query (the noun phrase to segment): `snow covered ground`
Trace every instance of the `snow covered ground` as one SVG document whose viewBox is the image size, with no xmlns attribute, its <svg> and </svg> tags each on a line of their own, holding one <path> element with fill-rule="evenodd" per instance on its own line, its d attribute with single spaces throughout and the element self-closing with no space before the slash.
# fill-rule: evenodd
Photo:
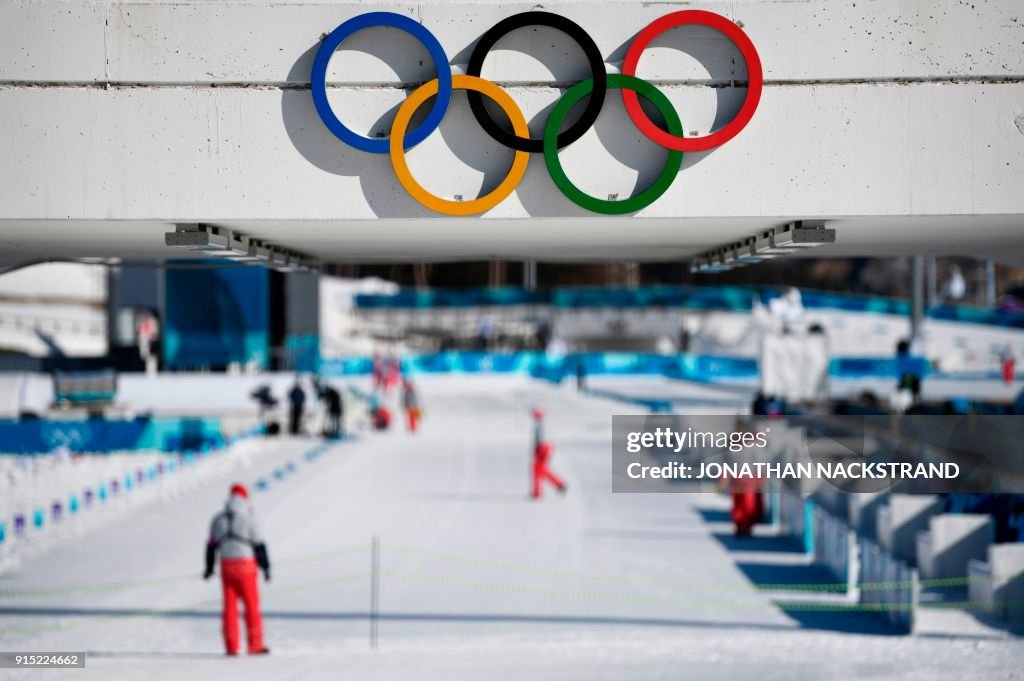
<svg viewBox="0 0 1024 681">
<path fill-rule="evenodd" d="M 962 612 L 922 617 L 922 633 L 912 637 L 890 636 L 867 614 L 783 612 L 752 580 L 754 571 L 800 569 L 799 556 L 769 536 L 738 546 L 728 534 L 726 500 L 718 495 L 610 493 L 610 414 L 630 412 L 620 403 L 520 378 L 438 376 L 419 380 L 426 413 L 422 433 L 365 433 L 310 456 L 320 442 L 299 437 L 265 441 L 244 468 L 188 495 L 149 506 L 31 560 L 0 579 L 0 651 L 86 651 L 87 668 L 63 671 L 0 670 L 0 678 L 137 679 L 519 679 L 845 679 L 1024 678 L 1024 640 L 983 625 Z M 265 479 L 267 487 L 252 494 L 268 540 L 275 572 L 262 592 L 270 657 L 225 659 L 220 638 L 218 583 L 199 579 L 207 523 L 237 476 L 250 485 Z M 568 494 L 527 500 L 530 429 L 528 410 L 534 405 L 547 410 L 549 438 L 557 445 L 552 467 L 568 481 Z M 380 541 L 379 647 L 370 649 L 371 538 Z M 731 401 L 735 393 L 700 387 L 678 399 Z"/>
</svg>

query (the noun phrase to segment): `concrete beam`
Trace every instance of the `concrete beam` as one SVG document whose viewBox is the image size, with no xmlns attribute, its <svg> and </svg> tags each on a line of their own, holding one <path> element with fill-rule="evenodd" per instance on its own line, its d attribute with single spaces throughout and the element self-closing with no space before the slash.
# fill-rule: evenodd
<svg viewBox="0 0 1024 681">
<path fill-rule="evenodd" d="M 419 20 L 437 36 L 453 63 L 466 63 L 472 44 L 487 28 L 510 14 L 536 8 L 534 3 L 463 2 L 459 3 L 260 2 L 227 0 L 196 2 L 42 2 L 22 0 L 0 6 L 0 81 L 80 81 L 142 83 L 307 83 L 312 54 L 321 36 L 352 16 L 375 9 L 397 12 Z M 1024 24 L 1016 0 L 996 0 L 980 3 L 865 0 L 861 2 L 746 0 L 732 3 L 710 2 L 687 3 L 567 2 L 546 3 L 543 9 L 572 18 L 589 32 L 609 62 L 618 64 L 634 34 L 655 18 L 680 9 L 702 8 L 721 13 L 741 24 L 757 46 L 769 81 L 883 80 L 1020 77 L 1024 72 L 1024 50 L 1020 49 Z M 720 34 L 709 30 L 679 27 L 655 42 L 642 61 L 641 76 L 660 80 L 701 79 L 730 80 L 746 77 L 737 52 Z M 420 67 L 414 40 L 382 28 L 355 36 L 343 47 L 345 67 L 334 75 L 343 83 L 417 83 L 432 76 L 430 66 Z M 543 29 L 512 34 L 498 48 L 523 52 L 487 73 L 510 82 L 549 81 L 552 75 L 574 81 L 586 75 L 576 47 L 555 32 Z"/>
</svg>

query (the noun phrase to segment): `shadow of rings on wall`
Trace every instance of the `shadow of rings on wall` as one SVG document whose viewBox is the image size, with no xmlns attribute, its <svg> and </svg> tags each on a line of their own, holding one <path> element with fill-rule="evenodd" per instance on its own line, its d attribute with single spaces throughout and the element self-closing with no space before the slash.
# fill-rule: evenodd
<svg viewBox="0 0 1024 681">
<path fill-rule="evenodd" d="M 319 40 L 300 55 L 288 73 L 288 82 L 298 86 L 283 89 L 281 107 L 284 126 L 292 145 L 309 163 L 333 175 L 359 178 L 362 193 L 372 212 L 379 217 L 442 217 L 413 200 L 398 183 L 387 154 L 372 154 L 353 149 L 334 136 L 318 117 L 308 86 L 313 59 L 320 45 Z M 668 47 L 684 52 L 708 72 L 708 85 L 715 90 L 716 106 L 711 131 L 719 129 L 735 116 L 745 98 L 746 67 L 738 50 L 725 36 L 703 26 L 679 26 L 654 39 L 651 47 Z M 625 115 L 620 92 L 611 91 L 604 109 L 593 130 L 612 163 L 617 162 L 638 173 L 634 186 L 617 192 L 624 197 L 641 190 L 656 177 L 668 153 L 647 140 Z M 481 145 L 477 134 L 465 134 L 474 122 L 463 93 L 457 93 L 446 119 L 460 119 L 442 123 L 438 131 L 456 159 L 484 175 L 480 194 L 488 192 L 506 176 L 512 153 L 494 153 L 498 143 Z M 514 32 L 501 39 L 496 47 L 539 57 L 557 82 L 574 82 L 590 76 L 583 54 L 557 49 L 572 40 L 552 29 L 541 27 L 535 30 Z M 349 37 L 335 52 L 363 52 L 376 57 L 393 68 L 401 82 L 418 86 L 424 79 L 424 60 L 409 59 L 409 44 L 419 44 L 403 32 L 383 27 L 367 29 Z M 525 177 L 515 191 L 526 212 L 533 217 L 582 217 L 594 215 L 568 200 L 553 185 L 540 154 L 534 154 Z M 372 136 L 385 137 L 401 101 L 382 113 L 368 128 Z M 528 119 L 531 135 L 539 137 L 557 97 Z M 694 166 L 715 149 L 703 152 L 684 154 L 682 170 Z M 634 35 L 606 57 L 609 62 L 621 61 Z M 412 128 L 424 118 L 429 107 L 425 104 L 412 120 Z M 582 107 L 576 106 L 564 125 L 571 125 Z M 498 121 L 504 121 L 499 109 L 488 107 Z M 683 109 L 679 111 L 688 132 L 692 131 Z M 646 108 L 655 122 L 660 122 L 654 109 Z M 471 51 L 472 44 L 458 54 Z"/>
</svg>

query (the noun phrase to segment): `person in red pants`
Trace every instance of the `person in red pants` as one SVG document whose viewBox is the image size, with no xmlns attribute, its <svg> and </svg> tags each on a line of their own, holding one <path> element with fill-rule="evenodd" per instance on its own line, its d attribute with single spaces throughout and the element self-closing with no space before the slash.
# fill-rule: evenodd
<svg viewBox="0 0 1024 681">
<path fill-rule="evenodd" d="M 1013 383 L 1015 376 L 1015 358 L 1008 347 L 1001 359 L 1001 369 L 1002 379 L 1005 384 L 1009 385 Z"/>
<path fill-rule="evenodd" d="M 539 409 L 534 409 L 532 414 L 534 421 L 534 453 L 531 497 L 538 500 L 541 496 L 541 484 L 546 480 L 555 486 L 560 493 L 564 493 L 567 488 L 566 484 L 551 471 L 548 464 L 554 449 L 552 444 L 544 439 L 543 412 Z"/>
<path fill-rule="evenodd" d="M 403 394 L 402 399 L 407 418 L 407 425 L 409 433 L 415 433 L 418 428 L 419 421 L 422 415 L 421 406 L 417 390 L 411 379 L 406 378 L 403 383 Z"/>
<path fill-rule="evenodd" d="M 221 578 L 223 590 L 223 634 L 226 652 L 230 656 L 238 655 L 239 648 L 238 599 L 244 603 L 247 637 L 247 650 L 250 655 L 266 654 L 270 651 L 264 644 L 259 599 L 257 571 L 262 568 L 265 580 L 270 581 L 270 565 L 266 546 L 258 530 L 253 509 L 248 500 L 248 491 L 243 485 L 235 483 L 230 490 L 230 495 L 225 508 L 213 518 L 206 550 L 204 580 L 213 576 L 216 553 L 220 553 Z"/>
<path fill-rule="evenodd" d="M 763 487 L 762 481 L 756 478 L 745 477 L 733 479 L 729 481 L 732 500 L 731 519 L 734 524 L 736 537 L 751 537 L 754 525 L 762 521 L 764 510 L 762 495 Z"/>
</svg>

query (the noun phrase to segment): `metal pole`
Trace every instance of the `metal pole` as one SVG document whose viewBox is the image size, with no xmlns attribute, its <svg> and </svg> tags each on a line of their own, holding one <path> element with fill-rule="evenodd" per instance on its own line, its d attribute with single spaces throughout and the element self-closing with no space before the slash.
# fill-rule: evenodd
<svg viewBox="0 0 1024 681">
<path fill-rule="evenodd" d="M 929 308 L 937 306 L 938 302 L 937 259 L 934 255 L 927 258 L 927 304 Z"/>
<path fill-rule="evenodd" d="M 925 256 L 912 256 L 911 289 L 911 343 L 914 348 L 919 351 L 923 324 L 924 312 Z"/>
<path fill-rule="evenodd" d="M 371 548 L 371 583 L 370 606 L 370 648 L 377 649 L 378 637 L 379 599 L 379 562 L 380 544 L 378 536 L 374 535 L 372 539 Z"/>
<path fill-rule="evenodd" d="M 533 260 L 523 261 L 523 285 L 526 290 L 531 291 L 535 290 L 537 286 L 537 262 Z"/>
<path fill-rule="evenodd" d="M 987 260 L 985 263 L 985 305 L 991 308 L 996 306 L 996 270 L 994 260 Z"/>
</svg>

